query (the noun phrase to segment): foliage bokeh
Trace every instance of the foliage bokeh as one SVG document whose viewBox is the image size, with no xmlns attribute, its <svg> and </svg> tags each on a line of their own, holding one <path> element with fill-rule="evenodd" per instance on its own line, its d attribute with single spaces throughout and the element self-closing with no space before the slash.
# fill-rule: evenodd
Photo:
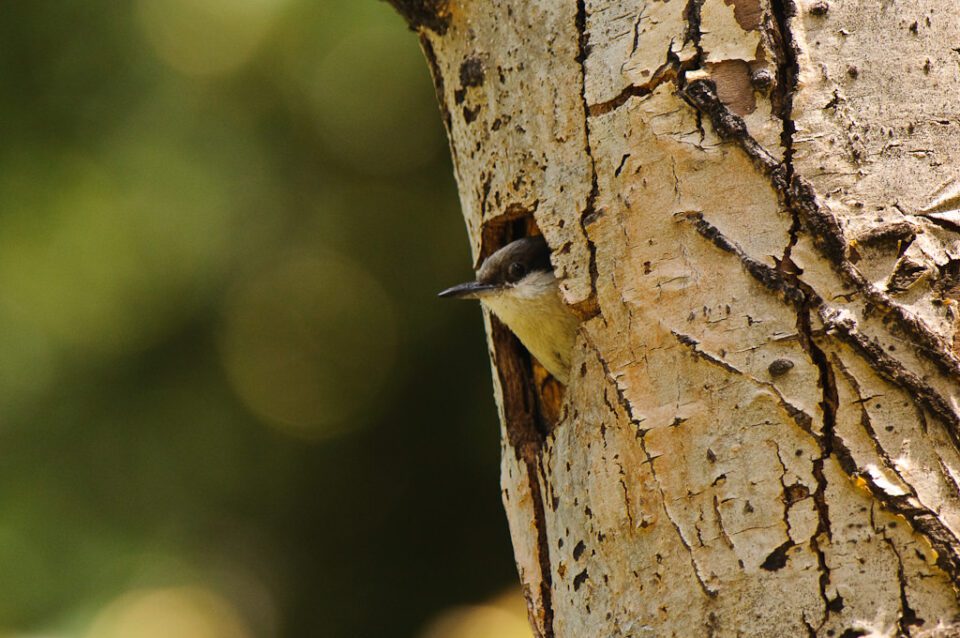
<svg viewBox="0 0 960 638">
<path fill-rule="evenodd" d="M 0 569 L 0 636 L 104 638 L 205 638 L 451 635 L 436 628 L 445 609 L 493 598 L 516 580 L 497 483 L 499 445 L 479 313 L 475 307 L 436 301 L 436 291 L 469 275 L 467 247 L 433 89 L 415 38 L 385 3 L 298 0 L 62 0 L 4 3 L 0 25 Z"/>
</svg>

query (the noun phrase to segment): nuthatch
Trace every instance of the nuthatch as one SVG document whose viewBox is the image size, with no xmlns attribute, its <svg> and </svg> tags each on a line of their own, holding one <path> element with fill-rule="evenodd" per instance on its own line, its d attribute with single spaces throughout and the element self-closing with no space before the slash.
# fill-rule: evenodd
<svg viewBox="0 0 960 638">
<path fill-rule="evenodd" d="M 571 356 L 579 320 L 561 298 L 558 282 L 549 259 L 549 247 L 540 235 L 514 241 L 496 251 L 485 260 L 478 271 L 476 281 L 461 284 L 438 293 L 440 297 L 477 299 L 510 329 L 527 349 L 557 380 L 566 385 L 569 379 Z"/>
</svg>

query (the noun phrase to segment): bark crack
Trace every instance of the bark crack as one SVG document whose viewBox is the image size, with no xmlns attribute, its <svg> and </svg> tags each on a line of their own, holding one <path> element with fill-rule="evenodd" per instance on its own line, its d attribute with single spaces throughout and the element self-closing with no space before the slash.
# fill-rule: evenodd
<svg viewBox="0 0 960 638">
<path fill-rule="evenodd" d="M 897 621 L 898 636 L 910 636 L 910 627 L 926 624 L 924 620 L 918 617 L 914 609 L 910 606 L 907 594 L 908 584 L 904 568 L 903 558 L 895 543 L 887 534 L 885 528 L 877 529 L 874 525 L 874 532 L 878 531 L 897 559 L 897 576 L 899 588 L 900 608 Z M 874 513 L 871 509 L 871 520 Z"/>
<path fill-rule="evenodd" d="M 785 479 L 787 472 L 787 467 L 783 460 L 780 447 L 778 443 L 774 441 L 774 445 L 776 449 L 776 455 L 781 467 L 780 481 L 781 485 L 784 504 L 784 510 L 783 521 L 787 531 L 788 543 L 787 550 L 795 545 L 793 538 L 793 532 L 790 520 L 790 511 L 795 503 L 803 499 L 799 498 L 795 498 L 791 497 L 791 488 L 786 483 Z"/>
<path fill-rule="evenodd" d="M 884 448 L 873 425 L 871 417 L 866 405 L 871 397 L 864 397 L 857 379 L 843 364 L 838 355 L 834 354 L 829 358 L 852 389 L 858 398 L 856 402 L 860 408 L 860 425 L 870 440 L 875 453 L 880 459 L 884 467 L 893 472 L 909 492 L 911 497 L 919 501 L 917 493 L 911 485 L 901 477 L 894 462 Z M 895 497 L 880 490 L 885 499 Z M 850 460 L 852 465 L 857 466 L 851 454 Z M 870 480 L 870 474 L 865 475 L 863 480 Z M 855 466 L 854 470 L 860 475 L 859 468 Z"/>
<path fill-rule="evenodd" d="M 684 535 L 678 523 L 671 514 L 667 505 L 668 500 L 662 488 L 661 481 L 657 474 L 654 463 L 646 447 L 645 440 L 639 439 L 641 448 L 648 461 L 651 473 L 657 486 L 661 501 L 663 504 L 663 511 L 673 527 L 681 543 L 686 550 L 689 557 L 692 571 L 703 593 L 709 598 L 715 598 L 719 592 L 709 587 L 700 572 L 699 567 L 693 553 L 693 548 Z"/>
<path fill-rule="evenodd" d="M 672 48 L 672 40 L 667 49 L 664 63 L 654 71 L 649 81 L 639 85 L 633 84 L 626 87 L 614 97 L 605 101 L 588 105 L 587 110 L 588 117 L 595 117 L 609 113 L 623 105 L 632 97 L 643 97 L 650 94 L 661 85 L 668 82 L 674 82 L 684 70 L 692 67 L 691 63 L 683 64 Z"/>
<path fill-rule="evenodd" d="M 811 549 L 815 552 L 820 573 L 819 581 L 820 595 L 824 603 L 824 615 L 820 625 L 825 624 L 840 597 L 831 600 L 828 595 L 831 574 L 824 551 L 820 544 L 821 536 L 831 543 L 832 535 L 826 492 L 828 482 L 824 472 L 824 463 L 833 455 L 837 412 L 839 401 L 834 373 L 829 361 L 814 339 L 811 316 L 821 301 L 815 293 L 801 282 L 791 259 L 792 250 L 798 241 L 802 223 L 799 212 L 792 202 L 789 189 L 777 188 L 780 200 L 790 213 L 792 218 L 788 242 L 777 268 L 804 293 L 796 305 L 797 329 L 801 346 L 818 370 L 821 393 L 820 405 L 823 418 L 823 426 L 818 444 L 822 455 L 813 461 L 812 473 L 816 482 L 816 488 L 812 496 L 818 519 L 817 527 L 809 541 Z M 781 142 L 783 161 L 778 166 L 767 153 L 763 163 L 775 184 L 782 179 L 783 185 L 793 184 L 795 177 L 793 162 L 793 139 L 796 129 L 792 116 L 793 97 L 797 88 L 799 69 L 797 60 L 798 46 L 791 31 L 789 21 L 797 12 L 793 0 L 771 0 L 771 8 L 777 27 L 776 36 L 779 40 L 776 96 L 780 102 L 778 111 L 782 123 Z M 751 139 L 754 152 L 762 150 L 761 146 Z M 750 137 L 744 124 L 743 133 L 745 137 Z"/>
<path fill-rule="evenodd" d="M 507 442 L 514 452 L 517 461 L 524 464 L 533 507 L 533 523 L 537 536 L 537 558 L 540 571 L 540 589 L 538 593 L 544 633 L 540 638 L 553 638 L 552 570 L 549 549 L 545 501 L 541 484 L 543 461 L 541 453 L 545 435 L 540 424 L 542 417 L 538 412 L 537 401 L 533 391 L 529 361 L 524 359 L 512 333 L 492 315 L 490 321 L 495 367 L 502 393 L 503 422 L 506 430 Z"/>
<path fill-rule="evenodd" d="M 812 473 L 816 482 L 816 488 L 812 496 L 819 522 L 809 541 L 809 545 L 816 555 L 820 574 L 819 581 L 820 595 L 825 605 L 821 627 L 828 621 L 831 612 L 839 605 L 842 610 L 842 599 L 838 596 L 832 600 L 828 594 L 831 577 L 831 571 L 826 559 L 825 551 L 821 546 L 821 536 L 829 544 L 832 540 L 832 532 L 826 493 L 829 483 L 824 472 L 824 465 L 834 453 L 836 414 L 838 403 L 838 394 L 834 373 L 826 356 L 813 339 L 810 321 L 810 308 L 807 302 L 798 307 L 797 326 L 801 346 L 819 371 L 819 383 L 821 390 L 822 434 L 818 443 L 822 455 L 812 461 Z"/>
<path fill-rule="evenodd" d="M 781 295 L 785 299 L 795 305 L 802 304 L 806 297 L 802 289 L 793 278 L 780 270 L 767 265 L 749 255 L 737 244 L 723 235 L 719 229 L 706 220 L 701 212 L 696 211 L 677 214 L 691 223 L 700 235 L 722 250 L 737 256 L 743 266 L 753 278 L 770 290 Z"/>
<path fill-rule="evenodd" d="M 578 44 L 576 60 L 581 69 L 581 82 L 580 93 L 584 116 L 584 133 L 585 147 L 584 151 L 589 159 L 591 178 L 591 188 L 580 216 L 580 226 L 589 251 L 589 269 L 591 280 L 590 297 L 581 304 L 580 311 L 587 317 L 595 316 L 598 312 L 597 291 L 598 270 L 596 260 L 596 246 L 589 236 L 588 227 L 597 219 L 596 201 L 599 194 L 598 177 L 596 163 L 591 144 L 589 119 L 590 109 L 586 94 L 586 80 L 587 76 L 586 61 L 589 54 L 589 35 L 586 28 L 587 13 L 585 0 L 577 0 L 577 8 L 575 22 Z"/>
<path fill-rule="evenodd" d="M 615 457 L 615 461 L 617 465 L 619 474 L 619 482 L 622 490 L 625 506 L 625 512 L 631 528 L 635 528 L 634 519 L 632 513 L 632 507 L 628 489 L 626 482 L 626 473 L 622 462 L 619 457 Z"/>
</svg>

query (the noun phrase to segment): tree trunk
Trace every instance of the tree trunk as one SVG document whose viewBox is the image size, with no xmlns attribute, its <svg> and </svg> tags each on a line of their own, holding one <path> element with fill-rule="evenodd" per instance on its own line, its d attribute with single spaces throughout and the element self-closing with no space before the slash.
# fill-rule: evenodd
<svg viewBox="0 0 960 638">
<path fill-rule="evenodd" d="M 503 428 L 502 488 L 518 565 L 536 635 L 544 637 L 877 636 L 949 635 L 960 610 L 960 337 L 957 320 L 960 277 L 960 0 L 392 0 L 418 32 L 436 84 L 476 261 L 518 236 L 539 229 L 549 242 L 566 301 L 583 317 L 568 389 L 551 383 L 495 318 L 487 321 Z"/>
</svg>

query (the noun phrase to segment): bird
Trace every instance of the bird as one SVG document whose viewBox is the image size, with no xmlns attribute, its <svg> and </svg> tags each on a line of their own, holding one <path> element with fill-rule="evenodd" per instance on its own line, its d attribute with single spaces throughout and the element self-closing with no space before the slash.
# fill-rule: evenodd
<svg viewBox="0 0 960 638">
<path fill-rule="evenodd" d="M 565 386 L 569 383 L 572 352 L 580 320 L 562 299 L 557 278 L 550 262 L 550 250 L 544 238 L 538 235 L 515 240 L 502 247 L 485 259 L 477 272 L 476 280 L 451 287 L 439 293 L 440 298 L 477 299 L 511 330 L 530 353 L 555 378 Z"/>
</svg>

